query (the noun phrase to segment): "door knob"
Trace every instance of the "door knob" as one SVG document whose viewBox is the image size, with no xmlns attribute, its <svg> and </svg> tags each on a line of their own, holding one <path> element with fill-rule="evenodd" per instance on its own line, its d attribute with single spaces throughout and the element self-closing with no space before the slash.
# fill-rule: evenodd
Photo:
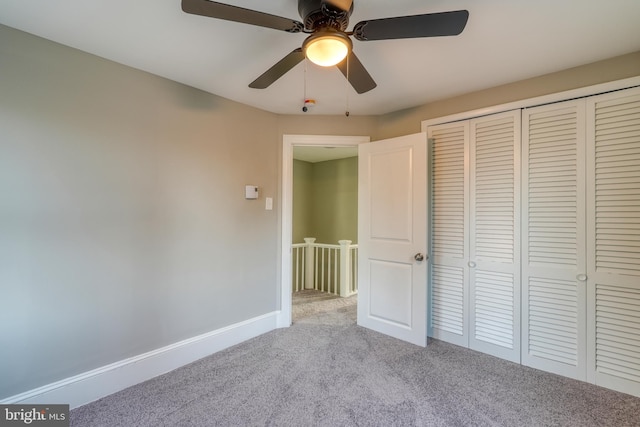
<svg viewBox="0 0 640 427">
<path fill-rule="evenodd" d="M 426 258 L 425 257 L 422 253 L 417 253 L 416 255 L 415 253 L 414 259 L 417 261 L 422 261 Z"/>
</svg>

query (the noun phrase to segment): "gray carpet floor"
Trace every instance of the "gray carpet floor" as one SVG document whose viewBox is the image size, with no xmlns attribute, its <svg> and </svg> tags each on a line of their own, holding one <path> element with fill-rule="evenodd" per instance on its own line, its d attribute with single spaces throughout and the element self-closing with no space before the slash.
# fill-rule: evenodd
<svg viewBox="0 0 640 427">
<path fill-rule="evenodd" d="M 330 309 L 307 310 L 299 314 L 290 328 L 276 330 L 205 358 L 176 370 L 71 411 L 71 426 L 437 426 L 640 426 L 640 399 L 624 394 L 526 367 L 435 340 L 430 341 L 427 348 L 420 348 L 356 326 L 356 304 L 336 304 Z"/>
</svg>

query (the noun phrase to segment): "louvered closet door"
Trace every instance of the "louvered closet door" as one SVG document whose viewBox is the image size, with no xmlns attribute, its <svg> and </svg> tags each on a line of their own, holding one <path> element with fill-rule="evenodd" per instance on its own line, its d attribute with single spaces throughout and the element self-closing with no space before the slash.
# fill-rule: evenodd
<svg viewBox="0 0 640 427">
<path fill-rule="evenodd" d="M 586 272 L 585 239 L 585 155 L 584 150 L 585 127 L 584 99 L 523 110 L 522 179 L 523 183 L 522 218 L 522 323 L 522 364 L 578 379 L 586 380 L 586 283 L 580 280 Z"/>
<path fill-rule="evenodd" d="M 428 127 L 428 137 L 432 139 L 431 154 L 431 203 L 432 211 L 431 238 L 431 291 L 430 336 L 459 345 L 468 346 L 468 322 L 467 318 L 468 294 L 466 283 L 468 283 L 468 245 L 466 241 L 468 234 L 468 209 L 466 195 L 468 191 L 468 182 L 466 169 L 468 148 L 468 122 L 462 122 Z"/>
<path fill-rule="evenodd" d="M 470 299 L 469 310 L 470 329 L 469 334 L 469 347 L 499 357 L 520 363 L 520 215 L 519 208 L 520 178 L 519 174 L 521 134 L 520 110 L 470 120 L 470 199 L 469 266 L 470 280 L 469 295 Z"/>
<path fill-rule="evenodd" d="M 640 89 L 636 88 L 591 98 L 587 101 L 588 133 L 588 191 L 588 262 L 589 270 L 587 275 L 589 306 L 589 379 L 597 384 L 640 396 Z"/>
</svg>

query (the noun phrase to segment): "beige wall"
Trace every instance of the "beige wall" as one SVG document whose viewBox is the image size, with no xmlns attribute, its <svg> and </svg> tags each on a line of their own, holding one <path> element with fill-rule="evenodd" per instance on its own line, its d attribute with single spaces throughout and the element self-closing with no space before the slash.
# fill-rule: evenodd
<svg viewBox="0 0 640 427">
<path fill-rule="evenodd" d="M 640 76 L 640 52 L 638 52 L 550 74 L 479 91 L 452 98 L 434 102 L 418 107 L 404 110 L 380 116 L 377 125 L 377 132 L 374 136 L 376 140 L 420 132 L 421 128 L 421 121 L 453 114 L 535 97 L 608 82 L 636 76 Z"/>
<path fill-rule="evenodd" d="M 306 115 L 278 115 L 278 129 L 280 137 L 285 134 L 333 135 L 350 136 L 369 136 L 374 132 L 377 126 L 378 117 L 372 116 L 353 116 L 347 117 L 343 115 L 336 116 Z"/>
</svg>

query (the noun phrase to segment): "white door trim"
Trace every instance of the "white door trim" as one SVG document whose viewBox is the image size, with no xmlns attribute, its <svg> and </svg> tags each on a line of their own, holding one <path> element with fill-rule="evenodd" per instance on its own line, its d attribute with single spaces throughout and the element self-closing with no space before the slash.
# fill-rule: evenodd
<svg viewBox="0 0 640 427">
<path fill-rule="evenodd" d="M 281 280 L 280 297 L 280 311 L 278 312 L 277 323 L 277 328 L 289 327 L 291 323 L 291 297 L 292 287 L 290 271 L 291 267 L 292 218 L 293 174 L 293 146 L 331 146 L 335 147 L 346 146 L 356 146 L 362 143 L 370 142 L 370 136 L 347 136 L 325 135 L 283 135 L 282 160 L 281 215 L 281 263 L 279 275 Z"/>
</svg>

